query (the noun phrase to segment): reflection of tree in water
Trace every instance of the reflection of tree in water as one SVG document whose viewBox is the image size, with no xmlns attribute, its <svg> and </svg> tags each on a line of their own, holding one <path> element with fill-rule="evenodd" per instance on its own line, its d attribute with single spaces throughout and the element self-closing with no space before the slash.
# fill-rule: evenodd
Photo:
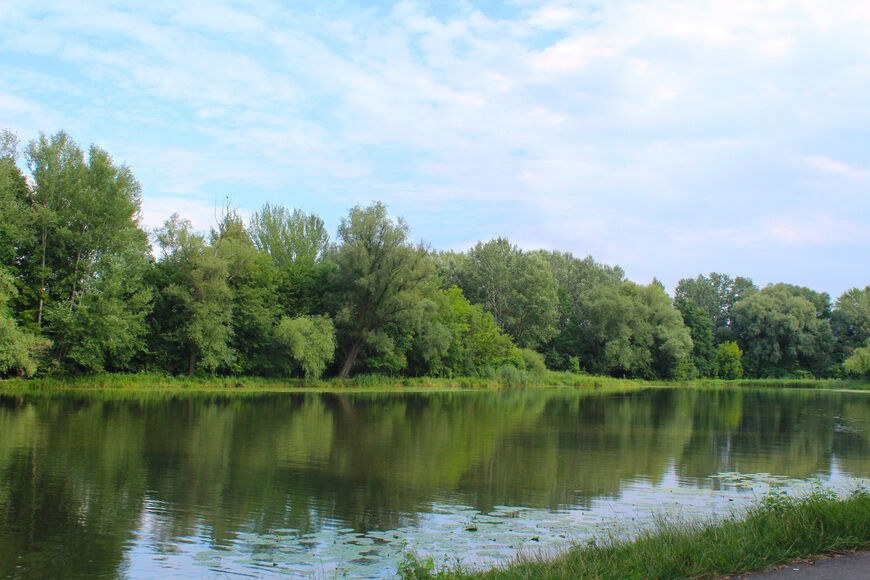
<svg viewBox="0 0 870 580">
<path fill-rule="evenodd" d="M 461 488 L 474 498 L 473 504 L 486 511 L 497 505 L 526 505 L 556 509 L 579 505 L 585 507 L 596 497 L 617 495 L 623 482 L 641 477 L 658 480 L 690 434 L 691 422 L 674 402 L 678 391 L 659 390 L 607 396 L 590 396 L 578 393 L 550 398 L 540 418 L 503 439 L 484 465 L 468 471 Z"/>
<path fill-rule="evenodd" d="M 39 406 L 8 406 L 11 400 L 0 397 L 0 517 L 0 574 L 11 577 L 54 578 L 78 575 L 88 577 L 116 575 L 122 562 L 122 548 L 138 524 L 144 488 L 144 470 L 138 458 L 143 438 L 124 408 L 105 413 L 101 405 L 80 407 L 73 401 L 50 401 Z"/>
<path fill-rule="evenodd" d="M 722 390 L 686 393 L 697 400 L 692 403 L 693 415 L 692 437 L 679 460 L 681 476 L 702 478 L 719 472 L 768 473 L 797 478 L 830 475 L 832 458 L 836 457 L 842 468 L 851 475 L 862 477 L 870 476 L 870 461 L 865 461 L 870 425 L 870 399 L 858 394 L 804 391 Z M 847 426 L 840 425 L 843 417 L 849 417 Z"/>
<path fill-rule="evenodd" d="M 215 545 L 229 543 L 241 531 L 265 532 L 283 527 L 311 531 L 325 524 L 362 530 L 387 529 L 407 524 L 446 496 L 485 511 L 499 504 L 557 508 L 588 505 L 597 497 L 616 497 L 625 481 L 641 478 L 656 482 L 673 465 L 680 476 L 702 478 L 724 471 L 764 472 L 801 476 L 828 471 L 833 451 L 843 469 L 856 475 L 868 475 L 870 404 L 860 397 L 808 392 L 660 389 L 613 394 L 574 390 L 519 389 L 498 391 L 365 394 L 274 394 L 250 396 L 144 396 L 140 397 L 55 395 L 0 399 L 0 514 L 0 573 L 39 576 L 79 570 L 83 575 L 116 574 L 122 565 L 124 546 L 140 524 L 142 512 L 162 506 L 149 539 L 171 546 L 178 537 L 206 534 Z"/>
</svg>

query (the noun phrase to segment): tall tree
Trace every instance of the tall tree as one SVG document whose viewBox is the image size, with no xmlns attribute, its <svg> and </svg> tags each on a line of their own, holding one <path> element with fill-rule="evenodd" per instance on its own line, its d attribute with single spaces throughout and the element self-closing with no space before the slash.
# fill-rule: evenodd
<svg viewBox="0 0 870 580">
<path fill-rule="evenodd" d="M 679 362 L 691 352 L 692 346 L 691 338 L 679 312 L 672 307 L 670 299 L 656 282 L 645 287 L 628 281 L 615 285 L 599 285 L 593 288 L 585 299 L 581 318 L 578 322 L 578 335 L 574 342 L 576 355 L 585 369 L 594 373 L 630 376 L 649 379 L 674 377 Z"/>
<path fill-rule="evenodd" d="M 681 314 L 685 325 L 690 331 L 693 347 L 690 357 L 691 364 L 696 370 L 699 376 L 706 377 L 716 377 L 716 351 L 713 338 L 712 323 L 706 312 L 701 309 L 694 301 L 683 297 L 676 298 L 674 304 Z"/>
<path fill-rule="evenodd" d="M 55 358 L 66 366 L 67 371 L 99 372 L 104 370 L 115 371 L 133 371 L 138 356 L 146 351 L 147 317 L 152 307 L 153 289 L 146 283 L 146 274 L 153 261 L 149 253 L 147 239 L 144 234 L 138 239 L 134 240 L 125 252 L 101 254 L 88 268 L 92 276 L 80 281 L 74 301 L 55 302 L 46 308 L 45 317 L 47 333 L 53 341 Z"/>
<path fill-rule="evenodd" d="M 732 278 L 728 275 L 712 272 L 708 278 L 700 274 L 694 279 L 686 278 L 679 281 L 675 293 L 675 298 L 684 298 L 694 301 L 701 309 L 705 311 L 712 321 L 714 338 L 717 343 L 734 339 L 733 320 L 731 312 L 735 304 L 742 299 L 750 296 L 758 291 L 751 279 L 740 277 Z"/>
<path fill-rule="evenodd" d="M 462 266 L 459 285 L 472 303 L 478 304 L 493 315 L 498 325 L 514 338 L 520 347 L 534 348 L 551 339 L 556 333 L 558 298 L 555 279 L 549 266 L 542 256 L 534 252 L 528 253 L 524 252 L 504 238 L 498 238 L 485 243 L 478 242 L 469 252 Z"/>
<path fill-rule="evenodd" d="M 344 302 L 337 321 L 342 332 L 346 358 L 339 374 L 340 378 L 348 377 L 364 343 L 388 348 L 392 341 L 384 331 L 385 326 L 392 323 L 400 323 L 409 317 L 419 301 L 424 284 L 435 274 L 425 247 L 412 245 L 408 240 L 408 227 L 401 217 L 393 221 L 387 215 L 387 209 L 381 202 L 365 207 L 355 206 L 342 221 L 338 231 L 340 243 L 336 256 L 335 284 Z"/>
<path fill-rule="evenodd" d="M 174 213 L 155 234 L 162 249 L 162 254 L 158 267 L 157 283 L 160 290 L 159 304 L 155 311 L 157 322 L 155 337 L 159 348 L 172 357 L 168 364 L 175 372 L 183 370 L 190 374 L 200 370 L 211 373 L 229 366 L 236 358 L 230 342 L 233 335 L 232 319 L 233 297 L 228 281 L 228 263 L 220 254 L 218 248 L 206 242 L 204 236 L 193 231 L 191 223 Z"/>
<path fill-rule="evenodd" d="M 34 238 L 33 223 L 34 216 L 30 202 L 30 189 L 23 174 L 17 165 L 18 155 L 18 139 L 14 134 L 3 129 L 0 133 L 0 217 L 0 267 L 4 267 L 15 276 L 18 272 L 18 264 L 21 257 L 22 248 L 31 244 Z"/>
<path fill-rule="evenodd" d="M 581 326 L 585 320 L 584 309 L 591 292 L 594 288 L 601 286 L 615 286 L 624 280 L 624 271 L 618 266 L 611 267 L 597 262 L 590 256 L 580 259 L 570 253 L 539 251 L 538 253 L 549 265 L 557 285 L 558 302 L 557 317 L 557 335 L 543 349 L 549 367 L 561 370 L 579 370 L 578 340 L 582 340 L 585 329 Z"/>
<path fill-rule="evenodd" d="M 270 256 L 280 268 L 292 263 L 302 262 L 312 264 L 320 260 L 329 247 L 329 236 L 322 219 L 315 215 L 308 215 L 298 209 L 290 211 L 282 206 L 273 206 L 267 204 L 258 212 L 253 214 L 249 228 L 250 235 L 256 247 Z"/>
<path fill-rule="evenodd" d="M 116 164 L 108 153 L 92 145 L 87 156 L 67 134 L 60 132 L 50 137 L 43 135 L 29 145 L 25 155 L 34 180 L 30 197 L 34 219 L 34 234 L 19 249 L 19 280 L 26 289 L 20 309 L 23 318 L 33 320 L 52 341 L 55 359 L 61 363 L 71 363 L 83 370 L 100 370 L 108 359 L 123 366 L 141 348 L 144 327 L 141 321 L 149 306 L 149 291 L 141 287 L 143 272 L 151 256 L 147 236 L 139 226 L 140 186 L 128 167 Z"/>
<path fill-rule="evenodd" d="M 232 337 L 229 345 L 236 356 L 233 368 L 235 372 L 266 375 L 283 374 L 284 366 L 280 349 L 274 342 L 274 329 L 281 315 L 278 292 L 279 274 L 276 264 L 267 254 L 257 249 L 238 214 L 228 210 L 211 233 L 210 242 L 217 256 L 226 262 L 227 272 L 227 283 L 232 296 Z"/>
<path fill-rule="evenodd" d="M 0 376 L 4 376 L 9 373 L 14 373 L 24 376 L 31 376 L 37 371 L 37 354 L 49 345 L 48 341 L 38 338 L 32 333 L 18 327 L 8 304 L 17 294 L 13 278 L 0 265 Z"/>
<path fill-rule="evenodd" d="M 826 293 L 818 293 L 806 288 L 781 283 L 767 286 L 757 293 L 737 303 L 733 310 L 734 326 L 743 355 L 743 367 L 750 376 L 758 377 L 773 376 L 791 376 L 802 373 L 810 373 L 816 376 L 823 376 L 828 373 L 833 345 L 833 338 L 830 320 L 830 299 Z"/>
<path fill-rule="evenodd" d="M 843 293 L 837 300 L 832 315 L 832 325 L 837 344 L 837 349 L 841 358 L 850 356 L 855 349 L 863 347 L 864 343 L 870 338 L 870 285 L 861 290 L 853 288 Z"/>
</svg>

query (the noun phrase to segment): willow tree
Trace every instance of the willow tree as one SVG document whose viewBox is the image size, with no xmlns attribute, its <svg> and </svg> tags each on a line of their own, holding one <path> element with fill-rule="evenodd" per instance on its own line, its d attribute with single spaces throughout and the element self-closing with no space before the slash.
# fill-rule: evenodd
<svg viewBox="0 0 870 580">
<path fill-rule="evenodd" d="M 775 377 L 792 376 L 807 372 L 817 376 L 824 376 L 829 370 L 833 348 L 833 335 L 830 320 L 831 309 L 829 295 L 802 287 L 782 283 L 767 286 L 751 296 L 740 301 L 733 307 L 733 319 L 740 346 L 744 352 L 743 365 L 749 375 L 755 377 Z"/>
<path fill-rule="evenodd" d="M 863 289 L 853 288 L 843 293 L 837 300 L 832 315 L 832 326 L 840 355 L 845 358 L 849 357 L 855 349 L 862 348 L 867 340 L 870 339 L 870 285 Z"/>
<path fill-rule="evenodd" d="M 355 206 L 342 221 L 338 231 L 340 244 L 336 253 L 335 288 L 344 300 L 337 319 L 343 335 L 345 358 L 339 376 L 346 379 L 365 343 L 377 349 L 388 349 L 392 339 L 383 331 L 387 324 L 402 324 L 414 311 L 426 282 L 433 277 L 433 267 L 424 247 L 410 243 L 408 239 L 408 226 L 401 217 L 391 221 L 384 205 L 379 202 L 367 207 Z"/>
</svg>

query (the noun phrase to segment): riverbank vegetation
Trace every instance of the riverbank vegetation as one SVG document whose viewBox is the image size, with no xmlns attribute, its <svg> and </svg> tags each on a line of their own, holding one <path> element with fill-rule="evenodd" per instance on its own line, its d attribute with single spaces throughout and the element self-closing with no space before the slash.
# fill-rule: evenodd
<svg viewBox="0 0 870 580">
<path fill-rule="evenodd" d="M 14 377 L 0 380 L 0 392 L 7 393 L 58 390 L 176 391 L 181 390 L 219 392 L 246 391 L 295 391 L 364 390 L 371 391 L 433 389 L 496 389 L 508 387 L 575 387 L 594 390 L 624 391 L 642 388 L 660 388 L 680 386 L 712 389 L 737 387 L 750 389 L 769 388 L 870 391 L 870 382 L 863 379 L 752 379 L 729 380 L 715 379 L 698 379 L 690 381 L 653 381 L 553 371 L 535 375 L 527 371 L 519 371 L 511 367 L 512 372 L 494 373 L 487 376 L 441 377 L 408 377 L 371 374 L 357 374 L 345 379 L 327 378 L 234 376 L 172 374 L 148 372 L 128 373 L 100 373 L 58 376 Z"/>
<path fill-rule="evenodd" d="M 384 375 L 396 380 L 444 381 L 525 384 L 585 374 L 649 380 L 870 377 L 870 287 L 850 289 L 833 302 L 826 293 L 784 283 L 759 288 L 748 278 L 715 273 L 680 280 L 672 298 L 656 280 L 646 286 L 628 280 L 621 268 L 556 250 L 522 250 L 503 237 L 478 243 L 465 252 L 440 252 L 410 241 L 408 225 L 379 203 L 351 208 L 332 239 L 318 216 L 268 203 L 246 223 L 232 208 L 225 208 L 209 232 L 195 232 L 191 222 L 176 214 L 153 232 L 140 228 L 141 188 L 131 171 L 95 145 L 85 152 L 67 134 L 41 135 L 20 152 L 17 137 L 3 131 L 0 152 L 0 376 L 70 377 L 103 373 L 219 377 L 229 382 L 254 377 L 316 381 L 325 376 L 344 381 L 356 376 Z"/>
<path fill-rule="evenodd" d="M 501 578 L 505 579 L 544 578 L 581 578 L 593 580 L 672 579 L 713 578 L 766 569 L 801 559 L 870 548 L 870 494 L 860 490 L 844 500 L 829 492 L 817 492 L 806 497 L 792 498 L 773 491 L 742 517 L 735 516 L 720 522 L 698 523 L 663 521 L 632 539 L 606 537 L 593 539 L 554 558 L 522 556 L 511 566 L 480 572 L 458 569 L 435 570 L 432 562 L 409 557 L 400 572 L 404 578 Z"/>
</svg>

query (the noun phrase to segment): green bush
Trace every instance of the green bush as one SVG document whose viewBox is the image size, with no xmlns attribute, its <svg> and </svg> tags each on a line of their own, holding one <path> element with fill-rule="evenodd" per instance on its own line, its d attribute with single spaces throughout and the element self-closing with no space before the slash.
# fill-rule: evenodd
<svg viewBox="0 0 870 580">
<path fill-rule="evenodd" d="M 524 364 L 525 370 L 535 376 L 542 376 L 547 370 L 545 362 L 545 356 L 531 349 L 524 348 L 519 350 Z"/>
</svg>

